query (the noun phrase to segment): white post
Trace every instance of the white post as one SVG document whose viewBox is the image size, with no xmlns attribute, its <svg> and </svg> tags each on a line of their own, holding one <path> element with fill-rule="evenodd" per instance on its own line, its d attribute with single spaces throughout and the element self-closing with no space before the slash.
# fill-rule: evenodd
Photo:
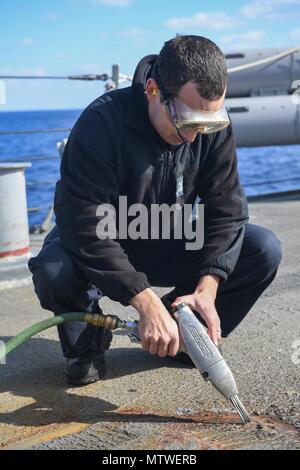
<svg viewBox="0 0 300 470">
<path fill-rule="evenodd" d="M 25 179 L 25 168 L 31 167 L 31 163 L 23 163 L 0 163 L 0 260 L 4 260 L 10 257 L 19 257 L 28 254 L 30 250 L 29 241 L 28 219 L 27 210 L 26 190 Z"/>
</svg>

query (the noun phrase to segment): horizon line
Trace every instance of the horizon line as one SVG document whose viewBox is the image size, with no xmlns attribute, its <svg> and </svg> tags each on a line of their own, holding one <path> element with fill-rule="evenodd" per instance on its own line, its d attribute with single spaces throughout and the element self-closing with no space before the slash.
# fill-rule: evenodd
<svg viewBox="0 0 300 470">
<path fill-rule="evenodd" d="M 1 110 L 0 108 L 0 115 L 1 113 L 20 112 L 29 112 L 48 111 L 80 111 L 84 110 L 84 107 L 80 108 L 44 108 L 26 109 L 11 109 L 7 110 L 3 109 Z"/>
</svg>

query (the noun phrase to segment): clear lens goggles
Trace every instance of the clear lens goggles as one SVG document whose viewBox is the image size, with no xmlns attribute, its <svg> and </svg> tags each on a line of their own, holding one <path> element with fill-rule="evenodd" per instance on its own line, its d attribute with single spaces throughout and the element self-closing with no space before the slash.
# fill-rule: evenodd
<svg viewBox="0 0 300 470">
<path fill-rule="evenodd" d="M 223 130 L 230 125 L 229 117 L 225 105 L 219 110 L 215 112 L 201 111 L 196 111 L 185 105 L 182 101 L 175 97 L 167 101 L 167 107 L 173 124 L 181 131 L 188 131 L 199 132 L 204 134 L 213 133 Z"/>
</svg>

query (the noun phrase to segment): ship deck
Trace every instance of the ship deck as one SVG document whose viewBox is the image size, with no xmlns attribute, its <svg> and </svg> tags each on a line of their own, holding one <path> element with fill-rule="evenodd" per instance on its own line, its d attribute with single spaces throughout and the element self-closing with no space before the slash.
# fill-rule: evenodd
<svg viewBox="0 0 300 470">
<path fill-rule="evenodd" d="M 243 427 L 231 406 L 208 384 L 204 382 L 197 370 L 178 366 L 169 358 L 163 359 L 146 354 L 123 334 L 115 334 L 112 346 L 107 355 L 107 380 L 78 389 L 67 388 L 64 375 L 64 363 L 55 329 L 45 331 L 19 347 L 8 356 L 6 365 L 0 365 L 0 449 L 96 449 L 100 450 L 127 449 L 167 449 L 171 450 L 218 449 L 300 449 L 300 241 L 299 230 L 300 194 L 289 195 L 250 202 L 251 222 L 272 229 L 283 243 L 284 256 L 277 278 L 259 300 L 241 326 L 227 339 L 222 342 L 223 353 L 234 373 L 242 400 L 253 417 L 253 422 Z M 0 285 L 0 310 L 1 339 L 6 341 L 26 327 L 52 315 L 41 308 L 29 278 L 26 279 Z M 124 318 L 136 318 L 136 312 L 130 307 L 125 308 L 107 299 L 100 301 L 106 313 L 116 314 Z M 31 237 L 32 254 L 39 250 L 44 236 L 36 235 Z M 161 295 L 168 289 L 154 289 Z"/>
</svg>

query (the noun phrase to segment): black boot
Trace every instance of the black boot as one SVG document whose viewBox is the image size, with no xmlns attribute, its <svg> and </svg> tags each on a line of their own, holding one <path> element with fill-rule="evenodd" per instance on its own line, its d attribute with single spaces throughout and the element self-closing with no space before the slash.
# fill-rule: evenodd
<svg viewBox="0 0 300 470">
<path fill-rule="evenodd" d="M 109 348 L 112 338 L 112 334 L 110 330 L 103 329 L 103 333 L 100 336 L 98 351 L 89 351 L 80 357 L 68 358 L 65 371 L 68 384 L 74 386 L 83 386 L 95 382 L 104 378 L 106 372 L 105 359 L 105 351 Z"/>
</svg>

